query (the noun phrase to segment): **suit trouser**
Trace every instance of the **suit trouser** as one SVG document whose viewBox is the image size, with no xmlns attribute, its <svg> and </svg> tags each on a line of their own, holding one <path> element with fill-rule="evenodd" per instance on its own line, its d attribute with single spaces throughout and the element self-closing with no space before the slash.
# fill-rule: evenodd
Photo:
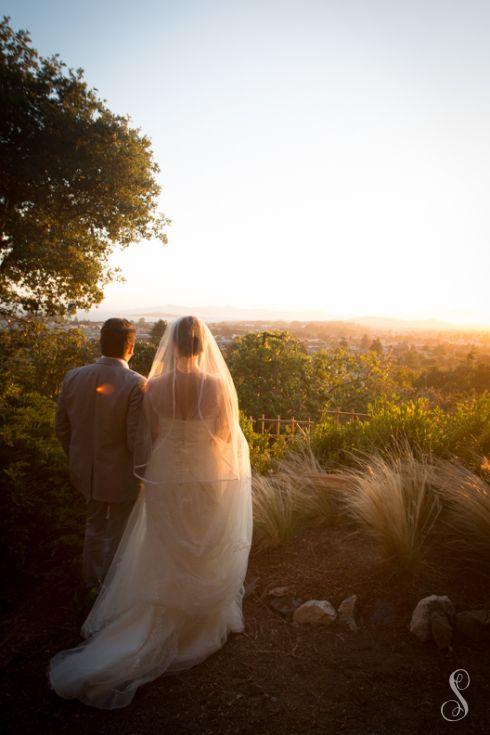
<svg viewBox="0 0 490 735">
<path fill-rule="evenodd" d="M 98 587 L 105 577 L 118 546 L 135 501 L 119 503 L 109 503 L 92 499 L 88 499 L 87 504 L 87 512 L 85 530 L 83 556 L 83 577 L 87 587 Z"/>
</svg>

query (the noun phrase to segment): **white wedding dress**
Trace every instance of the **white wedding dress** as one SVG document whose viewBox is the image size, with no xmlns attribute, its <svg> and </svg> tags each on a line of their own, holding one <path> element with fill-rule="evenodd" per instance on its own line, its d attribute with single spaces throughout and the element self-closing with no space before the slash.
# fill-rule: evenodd
<svg viewBox="0 0 490 735">
<path fill-rule="evenodd" d="M 199 364 L 195 359 L 187 372 L 178 370 L 178 357 L 170 360 L 172 334 L 166 335 L 155 360 L 168 369 L 153 368 L 146 396 L 145 423 L 153 437 L 150 450 L 144 462 L 144 485 L 101 591 L 81 631 L 86 641 L 77 647 L 57 654 L 51 661 L 49 675 L 52 688 L 63 698 L 76 699 L 95 707 L 110 709 L 128 706 L 140 685 L 161 675 L 190 668 L 223 646 L 229 633 L 243 631 L 242 598 L 252 532 L 251 479 L 248 447 L 239 426 L 236 397 L 222 358 L 206 327 L 200 322 L 206 348 Z"/>
</svg>

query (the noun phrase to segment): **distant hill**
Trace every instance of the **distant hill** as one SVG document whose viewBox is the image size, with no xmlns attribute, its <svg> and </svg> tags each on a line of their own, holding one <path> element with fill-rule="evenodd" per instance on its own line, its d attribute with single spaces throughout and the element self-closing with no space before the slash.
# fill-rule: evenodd
<svg viewBox="0 0 490 735">
<path fill-rule="evenodd" d="M 285 311 L 257 308 L 240 308 L 229 306 L 200 306 L 202 307 L 179 305 L 161 305 L 138 308 L 115 309 L 110 312 L 105 309 L 94 309 L 88 312 L 79 312 L 79 318 L 87 318 L 99 321 L 115 315 L 136 319 L 143 317 L 147 319 L 173 318 L 188 314 L 192 314 L 199 317 L 208 322 L 241 321 L 328 321 L 333 318 L 324 312 L 311 310 L 299 311 Z"/>
<path fill-rule="evenodd" d="M 206 321 L 214 322 L 229 321 L 327 321 L 333 318 L 324 312 L 316 311 L 283 311 L 259 308 L 240 308 L 228 306 L 211 306 L 195 307 L 168 305 L 150 310 L 146 309 L 137 312 L 139 316 L 165 318 L 165 316 L 173 317 L 192 313 Z"/>
<path fill-rule="evenodd" d="M 160 305 L 137 308 L 126 308 L 109 311 L 103 308 L 78 313 L 78 318 L 102 321 L 111 316 L 120 316 L 136 320 L 142 317 L 150 321 L 160 319 L 173 319 L 179 316 L 190 314 L 198 316 L 207 322 L 294 322 L 311 322 L 315 321 L 354 324 L 373 330 L 404 332 L 409 331 L 462 331 L 485 330 L 490 328 L 482 325 L 459 325 L 436 319 L 408 320 L 394 317 L 372 316 L 362 316 L 343 318 L 317 310 L 278 310 L 258 308 L 243 308 L 228 306 L 209 306 Z"/>
</svg>

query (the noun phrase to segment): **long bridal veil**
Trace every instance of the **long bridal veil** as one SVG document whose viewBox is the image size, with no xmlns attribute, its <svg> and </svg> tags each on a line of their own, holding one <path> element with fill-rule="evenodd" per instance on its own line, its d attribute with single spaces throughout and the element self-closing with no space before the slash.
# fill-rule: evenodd
<svg viewBox="0 0 490 735">
<path fill-rule="evenodd" d="M 162 674 L 183 670 L 200 662 L 223 645 L 229 633 L 243 631 L 242 596 L 252 532 L 251 477 L 248 447 L 240 427 L 237 394 L 225 362 L 207 326 L 194 317 L 183 317 L 168 327 L 157 351 L 146 388 L 135 456 L 135 472 L 143 481 L 143 487 L 101 591 L 81 631 L 87 641 L 76 648 L 61 652 L 52 659 L 49 672 L 51 685 L 61 697 L 77 699 L 99 708 L 120 708 L 130 703 L 139 685 Z"/>
</svg>

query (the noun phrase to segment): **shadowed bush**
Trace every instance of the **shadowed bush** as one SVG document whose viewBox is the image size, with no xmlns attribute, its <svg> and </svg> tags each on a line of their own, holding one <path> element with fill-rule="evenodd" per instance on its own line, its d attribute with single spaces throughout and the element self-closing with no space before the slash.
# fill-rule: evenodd
<svg viewBox="0 0 490 735">
<path fill-rule="evenodd" d="M 21 574 L 33 575 L 47 569 L 51 574 L 66 574 L 67 565 L 78 562 L 82 539 L 84 500 L 70 487 L 66 460 L 53 431 L 55 403 L 50 399 L 35 393 L 19 396 L 10 396 L 1 400 L 0 433 L 0 531 L 4 548 L 1 565 L 5 579 L 16 578 Z"/>
</svg>

